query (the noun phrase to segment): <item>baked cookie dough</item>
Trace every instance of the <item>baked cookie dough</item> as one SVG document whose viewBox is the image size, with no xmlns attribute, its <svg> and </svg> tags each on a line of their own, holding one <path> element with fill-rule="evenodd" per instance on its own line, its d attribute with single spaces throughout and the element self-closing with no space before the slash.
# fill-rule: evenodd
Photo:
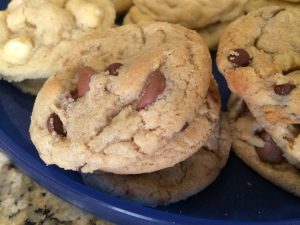
<svg viewBox="0 0 300 225">
<path fill-rule="evenodd" d="M 293 1 L 274 0 L 248 0 L 244 7 L 245 14 L 258 9 L 263 7 L 272 6 L 277 6 L 285 8 L 296 8 L 300 9 L 300 2 L 299 0 Z"/>
<path fill-rule="evenodd" d="M 237 156 L 256 172 L 271 182 L 280 187 L 300 197 L 300 171 L 292 165 L 282 156 L 282 152 L 272 139 L 271 135 L 264 130 L 263 126 L 259 124 L 248 109 L 245 103 L 241 99 L 236 96 L 231 96 L 228 105 L 229 112 L 228 115 L 230 123 L 233 141 L 232 146 L 233 150 Z"/>
<path fill-rule="evenodd" d="M 199 0 L 169 1 L 165 1 L 155 0 L 151 1 L 141 0 L 135 0 L 134 5 L 130 10 L 124 19 L 124 23 L 137 23 L 143 21 L 163 21 L 182 25 L 198 31 L 202 35 L 204 35 L 204 39 L 209 48 L 214 49 L 217 47 L 218 41 L 224 27 L 230 22 L 244 13 L 244 6 L 248 0 L 231 0 L 227 1 L 223 0 L 209 1 L 205 0 L 197 1 Z"/>
<path fill-rule="evenodd" d="M 213 24 L 217 22 L 224 22 L 231 21 L 240 15 L 243 11 L 243 7 L 247 0 L 217 0 L 213 1 L 203 0 L 180 0 L 166 1 L 154 0 L 150 1 L 144 0 L 134 0 L 134 6 L 130 10 L 127 16 L 131 22 L 136 23 L 142 21 L 146 17 L 153 21 L 161 21 L 173 23 L 180 24 L 186 27 L 194 29 L 202 28 L 209 25 Z"/>
<path fill-rule="evenodd" d="M 82 174 L 83 179 L 86 184 L 92 187 L 109 193 L 118 196 L 141 203 L 145 205 L 149 205 L 153 207 L 159 205 L 167 205 L 187 198 L 201 191 L 214 181 L 226 163 L 228 158 L 231 145 L 231 138 L 227 121 L 223 118 L 220 122 L 221 126 L 217 126 L 214 132 L 206 144 L 202 147 L 193 155 L 189 158 L 173 167 L 151 173 L 134 175 L 119 175 L 102 172 L 99 171 L 93 174 Z"/>
<path fill-rule="evenodd" d="M 0 77 L 9 81 L 21 81 L 27 79 L 45 78 L 59 69 L 62 65 L 64 59 L 71 51 L 72 43 L 76 40 L 91 32 L 100 32 L 114 25 L 115 15 L 115 10 L 113 4 L 108 0 L 12 0 L 5 11 L 0 11 Z"/>
<path fill-rule="evenodd" d="M 129 25 L 113 29 L 99 37 L 98 35 L 85 38 L 73 53 L 71 58 L 66 61 L 62 70 L 49 78 L 37 96 L 33 111 L 30 129 L 31 139 L 37 148 L 42 159 L 48 164 L 56 164 L 62 168 L 90 172 L 98 170 L 121 174 L 129 174 L 151 172 L 172 166 L 194 154 L 206 141 L 219 117 L 220 103 L 217 88 L 213 85 L 211 71 L 211 60 L 209 52 L 200 36 L 195 32 L 178 25 L 164 23 Z"/>
<path fill-rule="evenodd" d="M 226 27 L 231 22 L 226 22 L 222 23 L 217 23 L 207 26 L 204 28 L 197 30 L 196 30 L 201 36 L 204 40 L 204 41 L 209 48 L 209 49 L 214 50 L 216 50 L 218 46 L 219 40 L 223 32 Z"/>
<path fill-rule="evenodd" d="M 131 6 L 132 6 L 133 2 L 132 0 L 111 0 L 114 5 L 115 9 L 116 9 L 117 13 L 121 14 L 127 12 Z"/>
<path fill-rule="evenodd" d="M 37 95 L 39 91 L 42 87 L 45 82 L 45 79 L 32 79 L 30 80 L 26 80 L 19 82 L 13 82 L 14 85 L 18 88 L 24 93 L 33 95 Z"/>
<path fill-rule="evenodd" d="M 300 98 L 300 41 L 299 37 L 300 31 L 300 10 L 296 8 L 266 7 L 250 13 L 238 19 L 229 26 L 224 33 L 220 42 L 217 58 L 218 67 L 225 77 L 232 92 L 241 97 L 247 104 L 250 110 L 259 123 L 264 127 L 267 132 L 271 134 L 273 139 L 282 150 L 288 161 L 299 168 L 300 166 L 300 116 L 299 112 Z"/>
</svg>

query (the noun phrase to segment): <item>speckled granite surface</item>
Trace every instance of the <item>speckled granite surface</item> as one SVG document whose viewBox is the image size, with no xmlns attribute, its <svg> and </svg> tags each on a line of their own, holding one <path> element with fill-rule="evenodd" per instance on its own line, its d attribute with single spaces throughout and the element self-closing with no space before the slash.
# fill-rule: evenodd
<svg viewBox="0 0 300 225">
<path fill-rule="evenodd" d="M 98 219 L 82 211 L 59 199 L 35 183 L 29 178 L 22 174 L 0 150 L 0 225 L 111 225 L 111 223 Z"/>
</svg>

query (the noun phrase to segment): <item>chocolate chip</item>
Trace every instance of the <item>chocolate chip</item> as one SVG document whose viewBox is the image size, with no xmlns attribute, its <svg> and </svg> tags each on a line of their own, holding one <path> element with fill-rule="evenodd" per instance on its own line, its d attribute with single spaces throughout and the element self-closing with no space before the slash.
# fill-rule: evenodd
<svg viewBox="0 0 300 225">
<path fill-rule="evenodd" d="M 270 134 L 263 130 L 263 131 L 260 132 L 256 134 L 265 142 L 263 147 L 262 148 L 256 147 L 256 151 L 260 159 L 265 162 L 273 164 L 277 164 L 281 163 L 284 159 L 282 155 L 282 151 L 281 150 L 276 144 L 273 140 Z"/>
<path fill-rule="evenodd" d="M 242 104 L 242 113 L 245 114 L 249 112 L 250 112 L 250 111 L 247 104 L 243 101 Z"/>
<path fill-rule="evenodd" d="M 119 72 L 118 71 L 121 66 L 123 66 L 123 64 L 119 63 L 114 63 L 110 65 L 106 68 L 106 71 L 108 71 L 110 75 L 117 76 Z"/>
<path fill-rule="evenodd" d="M 49 210 L 51 209 L 45 208 L 43 212 L 44 215 L 48 215 L 51 211 Z"/>
<path fill-rule="evenodd" d="M 77 84 L 77 96 L 78 98 L 84 96 L 85 94 L 89 89 L 89 85 L 92 74 L 93 75 L 97 73 L 93 68 L 89 67 L 81 67 L 78 73 L 79 74 L 79 78 Z"/>
<path fill-rule="evenodd" d="M 137 104 L 136 108 L 138 111 L 143 109 L 154 102 L 161 93 L 163 93 L 166 87 L 166 79 L 164 75 L 159 71 L 154 71 L 150 76 L 149 81 L 148 79 L 148 84 L 145 88 L 144 92 L 142 96 Z"/>
<path fill-rule="evenodd" d="M 27 190 L 28 192 L 32 192 L 33 188 L 32 186 L 28 187 Z"/>
<path fill-rule="evenodd" d="M 250 111 L 247 105 L 244 101 L 242 101 L 240 106 L 240 110 L 237 112 L 236 119 L 239 119 L 237 118 L 242 117 L 248 114 Z"/>
<path fill-rule="evenodd" d="M 279 8 L 281 9 L 274 10 L 272 14 L 273 18 L 275 16 L 280 12 L 285 11 L 285 9 L 283 8 Z"/>
<path fill-rule="evenodd" d="M 77 90 L 74 90 L 70 92 L 70 97 L 74 100 L 76 101 L 78 99 L 78 95 Z"/>
<path fill-rule="evenodd" d="M 278 95 L 284 96 L 289 94 L 295 87 L 296 89 L 296 85 L 287 83 L 285 84 L 283 84 L 274 86 L 274 92 Z"/>
<path fill-rule="evenodd" d="M 284 75 L 289 75 L 289 74 L 300 70 L 300 66 L 296 66 L 292 67 L 286 70 L 283 70 L 282 73 Z"/>
<path fill-rule="evenodd" d="M 43 212 L 43 209 L 41 208 L 39 208 L 33 211 L 38 214 L 39 214 Z"/>
<path fill-rule="evenodd" d="M 228 61 L 236 65 L 237 66 L 245 67 L 249 65 L 251 60 L 250 56 L 246 50 L 239 48 L 234 50 L 232 51 L 234 52 L 230 53 L 230 54 L 227 59 L 228 59 Z"/>
<path fill-rule="evenodd" d="M 290 133 L 293 137 L 293 138 L 297 138 L 300 134 L 300 124 L 291 124 L 287 126 L 288 129 Z"/>
<path fill-rule="evenodd" d="M 180 132 L 182 132 L 186 130 L 188 128 L 189 124 L 187 121 L 181 129 Z"/>
<path fill-rule="evenodd" d="M 58 135 L 62 136 L 66 136 L 66 133 L 63 127 L 63 124 L 59 117 L 56 113 L 52 113 L 48 119 L 47 122 L 47 127 L 49 132 L 52 133 L 54 130 Z"/>
</svg>

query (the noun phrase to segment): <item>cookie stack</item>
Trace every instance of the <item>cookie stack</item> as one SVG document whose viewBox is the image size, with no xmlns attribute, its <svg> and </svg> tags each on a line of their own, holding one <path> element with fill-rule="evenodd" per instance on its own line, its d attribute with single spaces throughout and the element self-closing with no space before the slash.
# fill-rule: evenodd
<svg viewBox="0 0 300 225">
<path fill-rule="evenodd" d="M 230 147 L 230 139 L 226 122 L 220 119 L 220 99 L 217 86 L 212 76 L 210 54 L 201 37 L 195 32 L 178 25 L 173 25 L 166 23 L 154 23 L 150 24 L 128 25 L 113 29 L 105 33 L 92 35 L 79 42 L 71 55 L 65 60 L 61 70 L 48 79 L 36 98 L 31 120 L 30 130 L 31 138 L 43 160 L 48 164 L 55 164 L 62 168 L 93 174 L 83 175 L 87 183 L 109 192 L 136 200 L 149 205 L 168 204 L 185 198 L 203 189 L 215 179 L 227 160 Z"/>
<path fill-rule="evenodd" d="M 271 181 L 296 195 L 300 195 L 300 170 L 300 117 L 299 113 L 300 107 L 299 97 L 300 93 L 299 87 L 300 83 L 300 41 L 299 37 L 300 31 L 300 10 L 295 8 L 267 7 L 252 12 L 238 19 L 227 28 L 221 39 L 217 59 L 218 68 L 224 75 L 232 92 L 236 95 L 231 98 L 229 105 L 231 124 L 234 136 L 233 148 L 237 155 L 256 171 Z"/>
<path fill-rule="evenodd" d="M 63 62 L 75 41 L 92 32 L 100 32 L 106 30 L 114 25 L 116 14 L 115 9 L 111 1 L 107 0 L 27 0 L 12 0 L 5 11 L 0 11 L 0 77 L 8 81 L 13 82 L 25 92 L 36 94 L 38 90 L 46 78 L 56 71 L 61 68 Z"/>
</svg>

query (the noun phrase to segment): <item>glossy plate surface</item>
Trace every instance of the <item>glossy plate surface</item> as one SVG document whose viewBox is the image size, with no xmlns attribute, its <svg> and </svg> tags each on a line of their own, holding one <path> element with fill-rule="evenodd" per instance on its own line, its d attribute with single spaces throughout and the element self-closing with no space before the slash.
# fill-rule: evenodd
<svg viewBox="0 0 300 225">
<path fill-rule="evenodd" d="M 84 210 L 97 216 L 119 224 L 186 224 L 190 225 L 209 224 L 242 224 L 286 224 L 291 225 L 300 224 L 300 199 L 276 187 L 256 174 L 232 154 L 227 165 L 215 182 L 204 191 L 188 199 L 166 207 L 150 208 L 126 201 L 92 189 L 84 185 L 78 173 L 65 171 L 55 166 L 47 166 L 42 162 L 29 138 L 29 130 L 30 116 L 34 101 L 34 97 L 22 93 L 12 85 L 4 81 L 0 81 L 0 145 L 15 164 L 25 173 L 45 188 L 61 198 Z M 214 66 L 214 72 L 221 87 L 223 106 L 227 100 L 229 92 L 224 81 Z M 2 10 L 6 5 L 8 1 L 0 0 Z"/>
</svg>

